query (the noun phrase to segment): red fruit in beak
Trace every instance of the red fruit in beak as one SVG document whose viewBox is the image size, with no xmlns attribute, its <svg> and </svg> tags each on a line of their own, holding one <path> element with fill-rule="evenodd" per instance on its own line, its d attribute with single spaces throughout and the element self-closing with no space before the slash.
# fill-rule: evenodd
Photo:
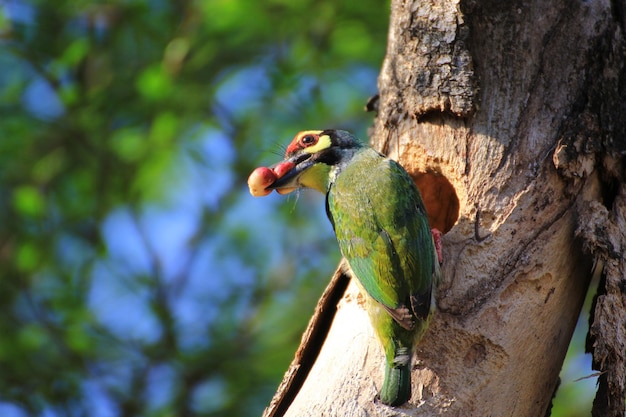
<svg viewBox="0 0 626 417">
<path fill-rule="evenodd" d="M 287 173 L 292 170 L 295 166 L 295 164 L 289 161 L 283 161 L 274 166 L 273 169 L 277 177 L 276 179 L 283 177 Z M 282 195 L 295 191 L 296 188 L 276 188 L 276 192 Z"/>
<path fill-rule="evenodd" d="M 270 194 L 272 190 L 265 190 L 268 186 L 275 182 L 278 177 L 272 169 L 265 167 L 258 167 L 251 173 L 248 179 L 248 184 L 251 195 L 256 197 L 259 196 L 266 196 Z"/>
<path fill-rule="evenodd" d="M 250 175 L 248 179 L 248 184 L 251 195 L 255 196 L 266 196 L 270 194 L 272 190 L 267 190 L 268 187 L 295 167 L 295 163 L 288 161 L 283 161 L 271 168 L 261 167 L 256 168 Z M 275 190 L 280 194 L 286 194 L 295 190 L 297 188 L 280 188 Z"/>
<path fill-rule="evenodd" d="M 277 179 L 280 178 L 295 167 L 295 164 L 289 161 L 285 161 L 279 163 L 272 168 L 277 177 Z"/>
</svg>

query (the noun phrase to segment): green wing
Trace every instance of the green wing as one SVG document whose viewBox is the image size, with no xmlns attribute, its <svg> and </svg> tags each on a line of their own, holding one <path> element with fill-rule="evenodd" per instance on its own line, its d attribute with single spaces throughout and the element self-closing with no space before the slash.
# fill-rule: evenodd
<svg viewBox="0 0 626 417">
<path fill-rule="evenodd" d="M 418 191 L 412 179 L 398 163 L 383 157 L 370 148 L 355 156 L 338 176 L 329 191 L 327 199 L 327 210 L 335 231 L 342 254 L 369 295 L 384 306 L 400 324 L 406 308 L 410 307 L 416 317 L 425 318 L 430 310 L 430 299 L 434 269 L 434 247 L 425 209 Z"/>
</svg>

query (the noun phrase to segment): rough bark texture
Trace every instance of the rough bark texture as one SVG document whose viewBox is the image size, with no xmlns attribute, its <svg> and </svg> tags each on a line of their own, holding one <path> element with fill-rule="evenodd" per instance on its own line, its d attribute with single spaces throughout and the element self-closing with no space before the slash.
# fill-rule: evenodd
<svg viewBox="0 0 626 417">
<path fill-rule="evenodd" d="M 562 363 L 587 289 L 594 263 L 605 268 L 593 314 L 588 348 L 594 352 L 594 367 L 602 372 L 593 415 L 624 417 L 626 357 L 626 199 L 625 172 L 626 138 L 625 1 L 499 1 L 397 0 L 393 2 L 387 55 L 379 79 L 378 115 L 371 133 L 373 146 L 398 159 L 416 179 L 426 202 L 432 225 L 446 232 L 444 239 L 444 278 L 438 290 L 438 311 L 418 350 L 413 376 L 413 398 L 407 405 L 393 409 L 373 401 L 382 382 L 382 351 L 371 329 L 356 286 L 349 285 L 314 365 L 303 382 L 285 416 L 401 416 L 405 415 L 498 416 L 543 416 L 548 411 Z M 267 409 L 266 415 L 283 415 Z"/>
</svg>

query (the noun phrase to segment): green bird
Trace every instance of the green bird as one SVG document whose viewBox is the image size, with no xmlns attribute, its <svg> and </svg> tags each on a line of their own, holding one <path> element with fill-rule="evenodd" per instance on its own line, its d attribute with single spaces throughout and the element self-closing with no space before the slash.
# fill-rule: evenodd
<svg viewBox="0 0 626 417">
<path fill-rule="evenodd" d="M 299 132 L 286 150 L 284 164 L 291 169 L 266 188 L 284 191 L 303 187 L 315 189 L 326 194 L 326 211 L 334 230 L 342 254 L 368 297 L 367 310 L 374 329 L 384 349 L 386 360 L 385 377 L 379 396 L 380 402 L 393 406 L 401 405 L 411 398 L 411 361 L 415 346 L 425 332 L 434 306 L 433 289 L 440 274 L 438 258 L 423 202 L 414 181 L 399 164 L 362 143 L 348 132 L 339 130 Z"/>
</svg>

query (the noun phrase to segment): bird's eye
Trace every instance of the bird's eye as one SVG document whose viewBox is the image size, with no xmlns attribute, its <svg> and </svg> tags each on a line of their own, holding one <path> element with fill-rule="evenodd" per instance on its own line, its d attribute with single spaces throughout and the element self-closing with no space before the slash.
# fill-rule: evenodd
<svg viewBox="0 0 626 417">
<path fill-rule="evenodd" d="M 313 145 L 317 142 L 317 137 L 313 135 L 306 135 L 301 138 L 301 145 L 302 143 L 303 147 L 307 147 Z"/>
</svg>

